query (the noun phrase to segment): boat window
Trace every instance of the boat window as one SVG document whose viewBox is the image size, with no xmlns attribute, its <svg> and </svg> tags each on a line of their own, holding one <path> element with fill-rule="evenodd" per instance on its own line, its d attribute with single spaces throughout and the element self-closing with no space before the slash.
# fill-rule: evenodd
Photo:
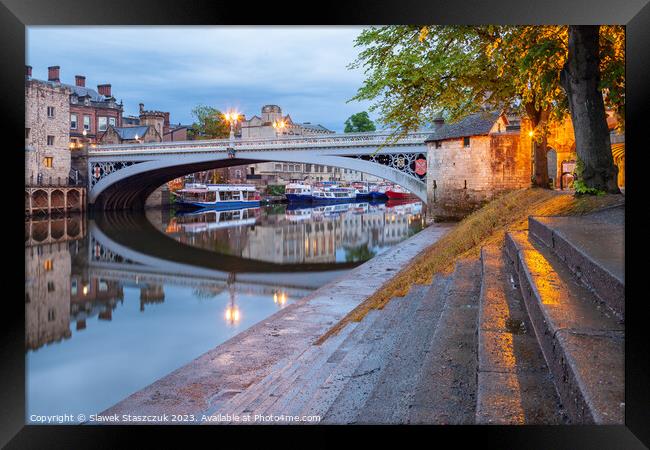
<svg viewBox="0 0 650 450">
<path fill-rule="evenodd" d="M 216 200 L 216 191 L 209 191 L 206 196 L 206 201 L 211 202 L 215 202 Z"/>
</svg>

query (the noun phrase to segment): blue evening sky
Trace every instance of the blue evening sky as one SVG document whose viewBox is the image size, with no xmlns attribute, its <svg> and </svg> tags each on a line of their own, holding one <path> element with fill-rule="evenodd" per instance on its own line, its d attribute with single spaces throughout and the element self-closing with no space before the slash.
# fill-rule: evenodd
<svg viewBox="0 0 650 450">
<path fill-rule="evenodd" d="M 61 82 L 74 84 L 74 75 L 86 75 L 86 86 L 96 89 L 97 84 L 112 83 L 112 92 L 118 101 L 123 100 L 126 115 L 137 115 L 139 102 L 143 102 L 146 109 L 170 111 L 172 123 L 192 123 L 191 109 L 198 104 L 206 104 L 224 110 L 233 107 L 250 117 L 259 113 L 263 104 L 277 104 L 297 122 L 319 123 L 336 131 L 342 131 L 344 120 L 354 113 L 368 109 L 369 103 L 347 102 L 362 84 L 363 74 L 361 70 L 349 70 L 346 66 L 354 60 L 359 50 L 352 45 L 362 28 L 345 26 L 315 27 L 244 27 L 240 26 L 162 27 L 82 27 L 78 26 L 56 27 L 33 26 L 27 28 L 27 64 L 33 66 L 33 78 L 47 79 L 47 66 L 61 66 Z"/>
</svg>

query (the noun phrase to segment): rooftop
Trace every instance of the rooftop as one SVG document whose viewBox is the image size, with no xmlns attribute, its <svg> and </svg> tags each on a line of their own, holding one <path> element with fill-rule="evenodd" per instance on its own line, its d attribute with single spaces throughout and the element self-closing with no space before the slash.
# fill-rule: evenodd
<svg viewBox="0 0 650 450">
<path fill-rule="evenodd" d="M 445 123 L 426 139 L 425 142 L 439 140 L 458 138 L 470 136 L 487 135 L 494 124 L 501 114 L 498 112 L 480 112 L 468 116 L 455 123 Z"/>
</svg>

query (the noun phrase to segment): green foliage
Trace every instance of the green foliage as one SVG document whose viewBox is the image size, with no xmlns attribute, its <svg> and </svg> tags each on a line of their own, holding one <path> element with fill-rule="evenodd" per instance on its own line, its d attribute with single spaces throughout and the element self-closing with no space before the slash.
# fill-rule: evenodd
<svg viewBox="0 0 650 450">
<path fill-rule="evenodd" d="M 536 125 L 540 122 L 545 132 L 547 113 L 551 113 L 547 120 L 561 120 L 568 111 L 566 95 L 559 82 L 560 73 L 567 58 L 568 46 L 568 26 L 382 26 L 364 29 L 355 41 L 355 45 L 362 48 L 357 59 L 348 67 L 364 69 L 366 80 L 351 100 L 375 101 L 369 110 L 379 112 L 381 123 L 398 129 L 400 134 L 431 123 L 435 117 L 442 113 L 447 121 L 453 122 L 485 107 L 496 110 L 520 108 Z M 622 123 L 624 100 L 624 28 L 619 26 L 602 26 L 601 31 L 601 87 L 605 95 L 606 106 L 615 110 Z"/>
<path fill-rule="evenodd" d="M 576 165 L 575 174 L 576 176 L 573 185 L 576 195 L 596 195 L 601 196 L 607 193 L 603 190 L 591 187 L 588 187 L 582 178 L 582 174 L 584 169 L 584 162 L 577 158 Z"/>
<path fill-rule="evenodd" d="M 222 113 L 218 109 L 204 105 L 198 105 L 192 110 L 192 114 L 196 119 L 192 126 L 193 130 L 190 131 L 190 137 L 194 139 L 214 139 L 227 138 L 229 135 L 230 129 L 229 125 L 223 119 Z"/>
<path fill-rule="evenodd" d="M 285 191 L 285 186 L 283 185 L 268 185 L 266 190 L 268 195 L 277 196 L 284 195 Z"/>
<path fill-rule="evenodd" d="M 345 122 L 344 133 L 370 132 L 375 131 L 376 128 L 372 120 L 371 121 L 368 114 L 365 110 L 364 112 L 357 113 L 350 116 Z"/>
</svg>

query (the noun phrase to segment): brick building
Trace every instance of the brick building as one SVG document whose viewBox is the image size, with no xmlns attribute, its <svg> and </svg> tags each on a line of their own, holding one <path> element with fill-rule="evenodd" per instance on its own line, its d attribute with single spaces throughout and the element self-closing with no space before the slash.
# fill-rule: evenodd
<svg viewBox="0 0 650 450">
<path fill-rule="evenodd" d="M 484 112 L 471 115 L 456 123 L 446 124 L 437 120 L 436 130 L 426 141 L 428 148 L 427 174 L 428 214 L 438 219 L 462 217 L 491 199 L 497 194 L 508 190 L 529 187 L 531 183 L 531 160 L 530 147 L 521 141 L 520 127 L 512 126 L 504 114 Z"/>
<path fill-rule="evenodd" d="M 70 110 L 69 105 L 69 98 L 71 91 L 68 87 L 56 82 L 35 80 L 31 78 L 31 67 L 27 67 L 25 90 L 25 177 L 26 185 L 67 185 L 70 172 L 69 125 Z"/>
</svg>

